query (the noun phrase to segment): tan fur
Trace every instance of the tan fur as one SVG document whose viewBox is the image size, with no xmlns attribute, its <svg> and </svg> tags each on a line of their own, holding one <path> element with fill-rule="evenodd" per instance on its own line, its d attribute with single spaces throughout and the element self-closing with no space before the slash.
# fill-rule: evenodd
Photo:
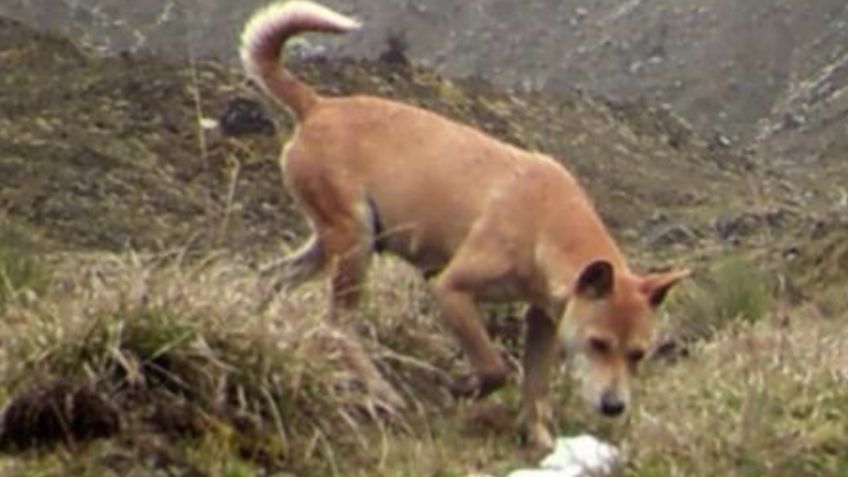
<svg viewBox="0 0 848 477">
<path fill-rule="evenodd" d="M 294 2 L 253 19 L 253 32 L 244 32 L 242 56 L 246 69 L 275 99 L 292 108 L 300 122 L 280 161 L 286 184 L 309 218 L 315 234 L 307 246 L 287 262 L 306 269 L 330 268 L 332 294 L 331 313 L 334 317 L 356 305 L 370 256 L 376 247 L 398 255 L 433 277 L 433 290 L 446 325 L 457 335 L 477 374 L 457 387 L 457 391 L 482 396 L 504 384 L 509 370 L 485 331 L 476 302 L 524 300 L 528 305 L 523 385 L 524 429 L 530 445 L 550 446 L 549 381 L 560 341 L 567 342 L 587 370 L 584 388 L 589 404 L 603 411 L 605 399 L 627 404 L 629 378 L 636 363 L 627 360 L 647 350 L 653 328 L 652 311 L 668 290 L 685 272 L 646 276 L 634 275 L 578 182 L 558 163 L 544 155 L 524 151 L 431 112 L 392 101 L 366 96 L 323 98 L 284 69 L 277 56 L 286 39 L 300 31 L 315 30 L 338 32 L 353 28 L 354 22 L 343 17 L 330 19 L 310 2 Z M 606 352 L 591 347 L 601 339 L 609 344 Z"/>
</svg>

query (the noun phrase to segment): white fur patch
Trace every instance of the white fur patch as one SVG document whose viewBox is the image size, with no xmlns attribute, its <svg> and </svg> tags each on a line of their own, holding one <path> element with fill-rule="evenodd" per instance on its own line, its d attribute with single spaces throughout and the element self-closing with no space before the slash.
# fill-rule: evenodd
<svg viewBox="0 0 848 477">
<path fill-rule="evenodd" d="M 275 33 L 291 30 L 299 30 L 330 31 L 343 32 L 358 29 L 361 25 L 357 20 L 341 14 L 319 4 L 304 0 L 292 0 L 290 1 L 273 3 L 259 10 L 247 21 L 241 36 L 240 56 L 244 67 L 249 74 L 253 74 L 256 70 L 256 53 L 263 46 L 263 42 L 275 36 Z"/>
</svg>

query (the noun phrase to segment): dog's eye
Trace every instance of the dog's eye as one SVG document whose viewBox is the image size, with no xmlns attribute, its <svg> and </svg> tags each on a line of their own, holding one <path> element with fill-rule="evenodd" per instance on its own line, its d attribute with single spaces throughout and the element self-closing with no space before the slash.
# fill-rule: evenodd
<svg viewBox="0 0 848 477">
<path fill-rule="evenodd" d="M 588 343 L 591 350 L 596 353 L 600 355 L 605 355 L 609 354 L 611 350 L 611 346 L 608 340 L 600 338 L 594 337 L 589 339 Z"/>
<path fill-rule="evenodd" d="M 644 359 L 645 353 L 642 349 L 635 349 L 628 352 L 627 357 L 630 362 L 634 366 L 638 364 Z"/>
</svg>

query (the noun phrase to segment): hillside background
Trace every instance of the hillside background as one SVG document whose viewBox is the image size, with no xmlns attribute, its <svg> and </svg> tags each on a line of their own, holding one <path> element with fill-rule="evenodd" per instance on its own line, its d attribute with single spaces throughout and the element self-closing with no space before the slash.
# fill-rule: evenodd
<svg viewBox="0 0 848 477">
<path fill-rule="evenodd" d="M 770 160 L 783 160 L 786 151 L 782 137 L 774 137 L 777 131 L 828 121 L 846 109 L 840 92 L 848 74 L 848 6 L 840 0 L 750 0 L 708 0 L 685 4 L 672 0 L 531 0 L 519 2 L 507 0 L 333 0 L 326 3 L 363 19 L 367 28 L 342 42 L 308 48 L 307 54 L 353 55 L 373 59 L 383 50 L 386 35 L 396 34 L 405 37 L 413 60 L 450 76 L 478 76 L 507 87 L 559 93 L 580 89 L 615 98 L 645 97 L 656 103 L 669 105 L 708 137 L 720 136 L 740 147 L 768 142 Z M 123 0 L 6 0 L 0 7 L 0 13 L 49 31 L 58 32 L 89 48 L 114 54 L 122 51 L 148 52 L 175 57 L 234 59 L 234 37 L 249 12 L 265 2 L 258 0 L 239 2 L 205 0 L 128 2 Z M 803 153 L 809 158 L 827 152 L 827 145 L 808 144 Z M 838 140 L 828 135 L 823 142 Z"/>
</svg>

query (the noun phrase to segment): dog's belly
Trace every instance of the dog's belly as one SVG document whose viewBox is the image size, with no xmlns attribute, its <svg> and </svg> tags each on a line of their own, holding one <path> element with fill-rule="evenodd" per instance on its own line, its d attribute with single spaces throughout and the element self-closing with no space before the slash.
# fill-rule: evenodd
<svg viewBox="0 0 848 477">
<path fill-rule="evenodd" d="M 517 277 L 504 277 L 503 279 L 484 284 L 475 290 L 476 291 L 475 298 L 482 301 L 492 303 L 504 303 L 525 300 L 530 296 L 527 290 L 527 284 L 523 282 Z"/>
<path fill-rule="evenodd" d="M 375 249 L 392 253 L 402 258 L 418 268 L 426 275 L 434 275 L 447 266 L 460 246 L 464 243 L 474 222 L 479 218 L 481 211 L 473 193 L 469 193 L 469 187 L 445 187 L 445 181 L 421 179 L 410 175 L 405 177 L 386 178 L 369 187 L 369 196 L 373 215 L 375 219 Z"/>
<path fill-rule="evenodd" d="M 419 225 L 407 224 L 406 226 L 398 227 L 393 232 L 384 229 L 378 233 L 375 242 L 375 247 L 378 251 L 390 253 L 403 259 L 417 268 L 427 277 L 436 275 L 449 263 L 454 251 L 444 244 L 437 243 L 440 241 L 427 236 Z"/>
<path fill-rule="evenodd" d="M 383 249 L 388 252 L 401 258 L 417 268 L 426 279 L 437 276 L 449 263 L 452 257 L 448 251 L 431 248 L 424 248 L 414 243 L 414 238 L 410 241 L 405 243 L 396 240 L 394 244 Z M 480 285 L 475 291 L 478 299 L 488 302 L 510 302 L 527 298 L 527 281 L 516 275 L 510 274 Z"/>
</svg>

